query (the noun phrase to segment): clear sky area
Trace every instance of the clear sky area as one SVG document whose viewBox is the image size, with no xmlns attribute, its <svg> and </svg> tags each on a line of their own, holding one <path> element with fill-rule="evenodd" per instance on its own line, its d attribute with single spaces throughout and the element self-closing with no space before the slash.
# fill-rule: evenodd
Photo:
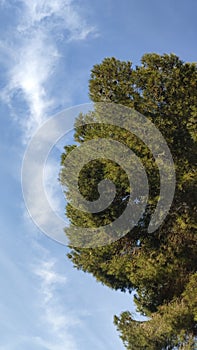
<svg viewBox="0 0 197 350">
<path fill-rule="evenodd" d="M 97 282 L 89 275 L 75 269 L 67 258 L 68 248 L 44 235 L 33 222 L 28 214 L 24 203 L 21 185 L 21 166 L 26 147 L 33 134 L 51 115 L 73 106 L 89 102 L 88 91 L 88 82 L 93 65 L 101 62 L 104 58 L 113 56 L 121 60 L 129 60 L 138 65 L 143 54 L 151 52 L 160 53 L 174 53 L 184 61 L 195 62 L 197 57 L 196 34 L 196 22 L 197 4 L 196 0 L 168 0 L 164 1 L 152 0 L 93 0 L 0 0 L 0 162 L 1 193 L 0 200 L 0 274 L 1 278 L 0 291 L 0 350 L 118 350 L 125 349 L 113 324 L 113 315 L 129 310 L 136 315 L 131 295 L 111 290 Z M 57 180 L 58 176 L 61 151 L 63 144 L 52 151 L 46 166 L 45 185 L 51 205 L 64 218 L 65 202 Z M 41 198 L 37 198 L 36 206 L 42 210 Z"/>
</svg>

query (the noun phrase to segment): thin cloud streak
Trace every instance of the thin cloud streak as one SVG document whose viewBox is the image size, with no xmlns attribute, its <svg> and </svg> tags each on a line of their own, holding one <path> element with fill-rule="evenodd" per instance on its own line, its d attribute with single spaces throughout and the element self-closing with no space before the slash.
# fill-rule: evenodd
<svg viewBox="0 0 197 350">
<path fill-rule="evenodd" d="M 55 29 L 57 34 L 58 31 L 64 32 L 64 31 L 68 32 L 65 34 L 67 41 L 74 40 L 82 40 L 86 39 L 89 34 L 97 35 L 95 27 L 88 25 L 86 21 L 79 13 L 79 9 L 76 5 L 76 1 L 70 0 L 29 0 L 22 0 L 22 1 L 26 14 L 20 25 L 18 27 L 18 31 L 21 32 L 29 31 L 30 29 L 35 31 L 38 25 L 44 32 L 47 27 L 47 32 L 51 31 Z"/>
<path fill-rule="evenodd" d="M 10 77 L 9 82 L 3 93 L 7 100 L 11 102 L 17 92 L 21 94 L 21 100 L 27 103 L 27 108 L 29 113 L 28 117 L 22 118 L 17 118 L 19 123 L 22 127 L 24 134 L 24 140 L 29 139 L 32 133 L 45 121 L 48 109 L 53 106 L 54 102 L 51 98 L 48 98 L 45 86 L 46 82 L 51 76 L 54 70 L 57 59 L 57 50 L 52 45 L 47 47 L 43 46 L 42 34 L 38 37 L 31 40 L 30 43 L 19 50 L 18 61 L 12 69 L 10 69 L 9 76 Z"/>
<path fill-rule="evenodd" d="M 61 217 L 65 220 L 65 196 L 61 187 L 58 179 L 59 177 L 59 171 L 60 163 L 59 159 L 50 159 L 50 160 L 46 162 L 44 170 L 44 185 L 46 194 L 49 202 L 54 211 Z"/>
<path fill-rule="evenodd" d="M 36 130 L 58 106 L 58 96 L 53 97 L 53 78 L 62 55 L 60 47 L 67 45 L 74 41 L 87 39 L 89 35 L 96 36 L 96 31 L 94 27 L 88 24 L 79 11 L 74 0 L 20 0 L 16 2 L 0 0 L 0 6 L 6 11 L 15 11 L 17 5 L 16 17 L 9 26 L 9 30 L 4 33 L 4 40 L 0 41 L 1 62 L 4 69 L 4 87 L 0 95 L 0 99 L 10 107 L 11 111 L 22 131 L 23 143 L 26 144 Z M 18 346 L 32 349 L 32 343 L 36 349 L 45 348 L 49 350 L 60 350 L 64 349 L 79 350 L 72 334 L 72 326 L 79 325 L 81 321 L 69 311 L 65 313 L 65 308 L 58 289 L 67 283 L 67 279 L 56 271 L 56 265 L 53 259 L 43 257 L 33 269 L 36 281 L 35 286 L 39 283 L 38 298 L 35 303 L 39 314 L 37 320 L 41 325 L 38 336 L 32 333 L 28 336 L 19 334 L 18 338 L 3 348 L 11 350 Z M 40 209 L 42 208 L 42 198 L 37 198 L 36 206 Z M 51 200 L 54 200 L 54 191 L 51 187 Z"/>
<path fill-rule="evenodd" d="M 71 334 L 71 329 L 72 327 L 80 324 L 79 319 L 68 313 L 62 313 L 61 310 L 62 308 L 61 301 L 57 292 L 58 287 L 67 283 L 67 279 L 62 275 L 56 271 L 56 261 L 50 258 L 46 260 L 39 261 L 36 267 L 34 267 L 33 272 L 39 279 L 40 283 L 39 293 L 40 297 L 40 303 L 38 306 L 40 309 L 40 313 L 42 316 L 42 322 L 45 326 L 45 331 L 51 335 L 47 339 L 44 335 L 41 337 L 35 337 L 30 340 L 36 343 L 35 344 L 46 347 L 49 350 L 59 350 L 64 348 L 71 350 L 77 350 L 78 348 L 76 342 L 74 338 Z"/>
<path fill-rule="evenodd" d="M 63 102 L 58 99 L 57 87 L 53 86 L 55 75 L 62 56 L 61 52 L 62 48 L 65 49 L 65 45 L 70 45 L 70 42 L 84 40 L 88 38 L 91 33 L 92 37 L 97 35 L 95 27 L 89 25 L 80 13 L 80 9 L 76 6 L 77 2 L 72 0 L 21 0 L 14 4 L 9 0 L 0 4 L 1 8 L 9 11 L 17 6 L 16 17 L 5 36 L 5 40 L 0 42 L 0 50 L 3 54 L 1 59 L 2 63 L 5 68 L 5 74 L 7 81 L 4 88 L 0 94 L 0 98 L 9 106 L 12 114 L 22 131 L 22 141 L 25 146 L 34 133 L 58 107 Z M 56 211 L 60 212 L 61 201 L 58 197 L 59 194 L 54 186 L 46 179 L 45 188 L 49 196 L 51 205 Z M 35 209 L 39 214 L 42 210 L 43 205 L 42 198 L 38 196 L 35 205 Z M 70 92 L 65 87 L 65 101 L 69 101 Z M 50 222 L 50 218 L 47 212 L 44 220 Z M 36 192 L 36 173 L 33 180 L 35 184 L 34 189 Z M 54 166 L 51 162 L 50 169 Z"/>
<path fill-rule="evenodd" d="M 0 51 L 4 51 L 8 57 L 7 76 L 8 83 L 2 92 L 0 97 L 6 103 L 12 107 L 12 111 L 16 118 L 17 114 L 23 115 L 17 118 L 17 122 L 21 125 L 24 135 L 24 142 L 26 143 L 35 131 L 46 119 L 58 105 L 57 96 L 54 100 L 51 96 L 49 87 L 52 87 L 52 79 L 61 57 L 61 53 L 58 47 L 59 43 L 66 43 L 67 46 L 72 41 L 85 40 L 90 35 L 97 36 L 95 27 L 88 25 L 86 21 L 80 14 L 75 2 L 71 0 L 21 0 L 18 4 L 18 18 L 17 22 L 11 29 L 6 40 L 0 46 Z M 27 104 L 23 108 L 23 113 L 17 113 L 18 109 L 17 102 Z M 7 5 L 12 6 L 9 2 Z"/>
</svg>

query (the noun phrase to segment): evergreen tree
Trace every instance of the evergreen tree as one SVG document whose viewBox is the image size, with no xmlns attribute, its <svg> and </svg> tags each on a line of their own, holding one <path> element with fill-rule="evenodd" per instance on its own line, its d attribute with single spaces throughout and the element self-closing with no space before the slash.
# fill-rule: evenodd
<svg viewBox="0 0 197 350">
<path fill-rule="evenodd" d="M 66 213 L 70 221 L 70 227 L 65 231 L 69 238 L 71 251 L 68 255 L 75 267 L 91 274 L 99 281 L 113 289 L 130 292 L 135 290 L 135 301 L 138 311 L 150 319 L 145 322 L 136 322 L 129 312 L 123 312 L 120 317 L 115 317 L 115 322 L 127 349 L 196 349 L 197 325 L 197 277 L 196 273 L 197 261 L 196 210 L 196 179 L 195 175 L 196 143 L 195 122 L 197 107 L 197 97 L 196 90 L 197 74 L 196 65 L 192 63 L 185 63 L 174 55 L 145 54 L 142 58 L 141 65 L 133 68 L 131 62 L 122 62 L 114 58 L 107 58 L 93 67 L 89 85 L 90 97 L 93 102 L 111 102 L 135 109 L 154 123 L 166 140 L 172 154 L 176 170 L 176 190 L 171 209 L 166 220 L 154 233 L 148 233 L 148 226 L 157 202 L 159 193 L 159 173 L 153 156 L 148 147 L 139 139 L 122 128 L 100 124 L 98 111 L 92 114 L 80 115 L 75 126 L 75 140 L 81 145 L 88 140 L 102 138 L 112 138 L 128 146 L 141 160 L 148 176 L 150 190 L 148 203 L 143 217 L 135 227 L 124 236 L 110 244 L 94 248 L 79 248 L 73 238 L 74 226 L 99 227 L 112 221 L 124 211 L 130 191 L 128 179 L 124 171 L 118 164 L 103 158 L 93 161 L 82 169 L 79 180 L 79 187 L 82 194 L 88 201 L 94 201 L 99 198 L 98 187 L 99 182 L 104 179 L 111 179 L 116 187 L 116 196 L 109 208 L 97 214 L 84 212 L 76 209 L 70 204 L 68 187 L 66 192 L 68 200 Z M 68 155 L 77 145 L 66 146 L 62 158 L 61 181 L 65 186 L 64 165 Z"/>
</svg>

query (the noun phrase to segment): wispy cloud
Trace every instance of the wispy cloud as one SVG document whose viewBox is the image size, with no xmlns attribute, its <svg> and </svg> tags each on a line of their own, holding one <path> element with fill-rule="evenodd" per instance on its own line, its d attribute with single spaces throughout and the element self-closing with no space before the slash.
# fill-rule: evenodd
<svg viewBox="0 0 197 350">
<path fill-rule="evenodd" d="M 45 349 L 48 350 L 79 350 L 77 339 L 75 339 L 76 327 L 80 332 L 81 323 L 80 316 L 76 315 L 76 312 L 72 312 L 70 305 L 65 303 L 65 295 L 67 291 L 69 280 L 59 271 L 60 267 L 55 259 L 51 257 L 49 251 L 38 244 L 34 242 L 33 249 L 35 256 L 32 256 L 31 250 L 29 250 L 29 258 L 30 262 L 26 262 L 26 267 L 17 266 L 17 261 L 12 262 L 1 250 L 1 267 L 4 266 L 2 277 L 7 273 L 8 286 L 12 285 L 14 291 L 7 290 L 8 299 L 11 305 L 0 303 L 0 307 L 2 315 L 0 325 L 1 329 L 0 350 L 14 350 L 18 349 L 41 350 Z M 5 338 L 3 332 L 4 328 L 6 331 Z M 27 281 L 31 282 L 30 286 Z"/>
<path fill-rule="evenodd" d="M 17 93 L 21 101 L 25 102 L 26 116 L 22 118 L 18 117 L 18 121 L 22 127 L 24 133 L 25 139 L 30 137 L 33 131 L 43 123 L 47 115 L 47 112 L 54 102 L 51 98 L 48 97 L 45 85 L 52 75 L 57 61 L 57 51 L 51 43 L 46 48 L 43 44 L 42 32 L 37 38 L 32 38 L 29 43 L 20 48 L 17 55 L 18 56 L 17 61 L 13 67 L 8 71 L 9 81 L 3 93 L 4 98 L 11 104 Z"/>
<path fill-rule="evenodd" d="M 13 22 L 15 24 L 10 27 L 5 40 L 0 44 L 0 51 L 4 51 L 8 59 L 4 60 L 5 68 L 7 71 L 7 83 L 1 94 L 1 98 L 11 106 L 15 115 L 19 105 L 24 104 L 19 113 L 22 117 L 17 118 L 23 129 L 24 135 L 24 140 L 27 141 L 32 134 L 43 122 L 55 107 L 57 107 L 58 101 L 51 97 L 51 89 L 53 75 L 58 65 L 61 55 L 59 44 L 68 45 L 70 41 L 84 40 L 91 34 L 96 36 L 96 30 L 94 26 L 89 25 L 80 13 L 75 1 L 69 0 L 20 0 L 13 7 L 17 6 L 17 20 Z M 11 1 L 6 3 L 1 2 L 0 6 L 5 7 L 11 6 Z"/>
<path fill-rule="evenodd" d="M 69 79 L 63 84 L 55 85 L 54 83 L 59 73 L 59 66 L 62 62 L 62 58 L 67 48 L 71 43 L 87 39 L 90 35 L 94 37 L 97 33 L 96 28 L 88 23 L 77 4 L 77 0 L 21 0 L 15 1 L 10 0 L 0 2 L 1 9 L 7 14 L 13 12 L 13 21 L 6 25 L 6 31 L 2 33 L 2 39 L 0 42 L 1 64 L 3 68 L 4 83 L 4 87 L 0 93 L 0 97 L 10 108 L 12 114 L 21 128 L 22 132 L 22 140 L 25 146 L 34 133 L 46 120 L 55 111 L 57 112 L 60 105 L 71 104 L 71 92 L 72 88 L 69 87 Z M 45 183 L 45 188 L 54 211 L 61 213 L 60 205 L 64 211 L 63 196 L 59 199 L 61 194 L 58 190 L 57 173 L 59 166 L 59 157 L 58 161 L 52 162 L 47 164 Z M 34 208 L 38 215 L 43 211 L 43 200 L 42 196 L 37 196 Z M 48 211 L 43 219 L 50 225 L 51 223 Z M 34 191 L 36 191 L 36 172 L 32 180 Z M 64 103 L 62 103 L 62 94 L 57 91 L 64 90 Z M 65 66 L 67 66 L 66 59 L 64 56 Z"/>
<path fill-rule="evenodd" d="M 66 278 L 56 272 L 55 271 L 55 261 L 53 260 L 48 260 L 40 263 L 38 268 L 37 266 L 34 270 L 35 275 L 36 275 L 40 278 L 41 282 L 41 290 L 42 294 L 44 297 L 44 305 L 48 303 L 52 299 L 53 295 L 53 291 L 54 285 L 59 284 L 65 284 L 66 282 Z"/>
<path fill-rule="evenodd" d="M 65 209 L 65 198 L 59 182 L 58 180 L 59 176 L 59 163 L 60 163 L 59 159 L 51 159 L 45 164 L 44 175 L 44 181 L 45 191 L 47 195 L 50 204 L 54 211 L 63 218 L 65 219 L 64 215 Z"/>
<path fill-rule="evenodd" d="M 91 35 L 96 35 L 96 29 L 88 23 L 80 11 L 76 0 L 28 0 L 6 1 L 0 0 L 0 8 L 7 14 L 11 12 L 14 20 L 7 23 L 0 42 L 1 62 L 4 86 L 0 93 L 0 97 L 11 109 L 12 113 L 21 127 L 23 142 L 27 142 L 35 131 L 48 117 L 59 104 L 57 93 L 54 97 L 53 79 L 58 70 L 59 64 L 67 45 L 77 41 L 85 40 Z M 67 279 L 57 271 L 56 262 L 44 254 L 33 269 L 35 280 L 34 288 L 37 288 L 37 299 L 33 301 L 34 313 L 33 318 L 37 316 L 38 332 L 34 331 L 25 333 L 21 332 L 17 333 L 17 339 L 11 340 L 2 349 L 11 350 L 20 348 L 57 350 L 67 349 L 72 350 L 78 350 L 77 343 L 73 335 L 72 327 L 80 324 L 79 318 L 70 310 L 70 306 L 65 306 L 59 289 L 66 288 Z M 46 183 L 47 191 L 53 204 L 59 209 L 59 204 L 54 187 L 51 181 L 55 168 L 57 172 L 57 164 L 51 163 L 46 166 Z M 42 210 L 42 198 L 37 198 L 35 205 L 38 210 Z M 47 212 L 46 220 L 50 219 Z M 69 91 L 65 91 L 65 95 L 69 94 Z"/>
<path fill-rule="evenodd" d="M 51 335 L 46 338 L 44 335 L 41 337 L 35 337 L 30 340 L 36 344 L 45 347 L 49 350 L 60 350 L 64 349 L 75 350 L 78 348 L 75 340 L 71 333 L 71 330 L 73 326 L 79 325 L 80 321 L 77 317 L 68 312 L 64 313 L 60 310 L 65 309 L 65 305 L 63 309 L 61 302 L 60 295 L 57 291 L 62 284 L 64 287 L 68 280 L 61 274 L 56 270 L 56 264 L 55 260 L 50 258 L 50 259 L 40 261 L 37 266 L 33 270 L 34 274 L 39 278 L 40 286 L 39 290 L 40 298 L 40 302 L 39 306 L 41 310 L 40 314 L 42 315 L 42 322 L 45 327 L 45 332 L 49 331 L 47 332 Z"/>
<path fill-rule="evenodd" d="M 30 29 L 35 31 L 38 25 L 42 30 L 47 31 L 51 31 L 55 29 L 57 34 L 58 30 L 63 31 L 68 31 L 65 34 L 68 40 L 82 40 L 86 39 L 89 34 L 96 33 L 95 27 L 88 25 L 86 21 L 79 13 L 79 9 L 76 4 L 76 1 L 70 0 L 29 0 L 21 0 L 24 6 L 25 15 L 21 23 L 18 27 L 19 32 L 24 32 Z"/>
</svg>

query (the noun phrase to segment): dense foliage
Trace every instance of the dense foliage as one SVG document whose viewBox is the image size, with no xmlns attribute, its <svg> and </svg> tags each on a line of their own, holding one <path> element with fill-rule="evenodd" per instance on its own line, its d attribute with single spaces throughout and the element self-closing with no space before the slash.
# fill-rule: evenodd
<svg viewBox="0 0 197 350">
<path fill-rule="evenodd" d="M 119 317 L 115 317 L 115 323 L 127 348 L 136 350 L 141 349 L 197 349 L 197 276 L 196 271 L 197 261 L 196 210 L 196 181 L 195 172 L 196 144 L 195 121 L 197 109 L 197 96 L 196 92 L 197 72 L 196 65 L 192 63 L 185 63 L 174 55 L 145 54 L 142 58 L 141 65 L 133 68 L 131 62 L 122 62 L 114 58 L 105 58 L 101 64 L 95 65 L 92 70 L 89 86 L 91 100 L 95 102 L 106 101 L 118 103 L 135 109 L 151 120 L 161 132 L 167 142 L 172 154 L 176 169 L 176 191 L 170 212 L 164 223 L 153 233 L 148 233 L 147 227 L 158 198 L 159 190 L 159 173 L 152 154 L 145 144 L 122 128 L 106 126 L 99 124 L 85 125 L 86 120 L 91 120 L 89 115 L 80 115 L 79 120 L 84 122 L 84 126 L 75 126 L 75 140 L 80 144 L 88 140 L 101 137 L 112 137 L 130 147 L 141 160 L 146 170 L 149 181 L 150 192 L 148 205 L 142 219 L 133 230 L 117 241 L 105 246 L 94 248 L 79 248 L 73 244 L 72 235 L 73 226 L 96 227 L 105 224 L 117 217 L 123 212 L 126 204 L 125 200 L 130 192 L 127 178 L 123 170 L 117 164 L 105 159 L 99 159 L 90 163 L 81 171 L 79 185 L 81 192 L 85 198 L 92 201 L 98 198 L 97 184 L 104 178 L 112 180 L 116 186 L 117 191 L 115 199 L 110 208 L 98 214 L 88 214 L 73 208 L 69 201 L 69 188 L 67 189 L 68 201 L 66 213 L 71 224 L 66 233 L 70 239 L 70 246 L 71 250 L 68 256 L 72 261 L 75 267 L 91 274 L 99 281 L 113 289 L 125 291 L 135 291 L 135 302 L 139 311 L 149 319 L 144 322 L 139 322 L 133 319 L 129 312 L 123 312 Z M 64 182 L 64 163 L 69 152 L 77 146 L 73 145 L 65 147 L 65 152 L 62 156 L 61 182 Z"/>
</svg>

